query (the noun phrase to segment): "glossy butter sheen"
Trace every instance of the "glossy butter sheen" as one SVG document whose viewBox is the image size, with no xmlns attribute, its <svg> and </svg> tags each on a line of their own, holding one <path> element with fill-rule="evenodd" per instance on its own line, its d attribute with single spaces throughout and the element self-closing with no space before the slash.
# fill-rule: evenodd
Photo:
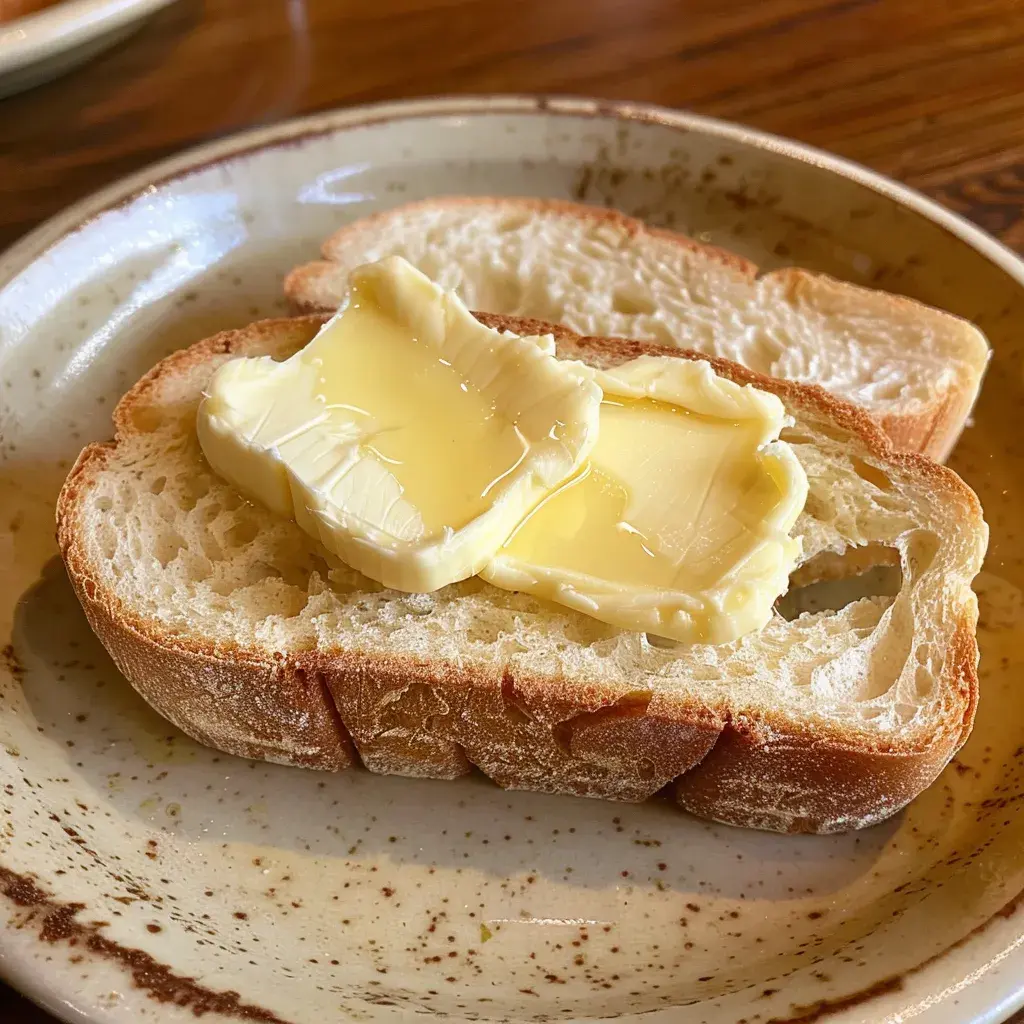
<svg viewBox="0 0 1024 1024">
<path fill-rule="evenodd" d="M 198 414 L 199 440 L 212 467 L 246 494 L 298 523 L 348 564 L 387 586 L 406 591 L 431 591 L 476 573 L 537 501 L 576 470 L 594 443 L 601 392 L 585 371 L 555 359 L 537 342 L 494 331 L 478 323 L 453 294 L 445 293 L 403 260 L 395 258 L 357 270 L 347 306 L 301 351 L 280 365 L 266 358 L 231 360 L 214 375 Z"/>
<path fill-rule="evenodd" d="M 714 374 L 708 364 L 665 357 L 645 357 L 596 376 L 604 391 L 598 442 L 583 470 L 547 497 L 521 524 L 482 575 L 496 585 L 527 591 L 572 607 L 610 624 L 685 642 L 725 643 L 767 623 L 775 599 L 785 590 L 801 544 L 789 534 L 806 500 L 807 479 L 790 447 L 776 438 L 786 419 L 783 405 L 774 395 L 738 386 Z"/>
</svg>

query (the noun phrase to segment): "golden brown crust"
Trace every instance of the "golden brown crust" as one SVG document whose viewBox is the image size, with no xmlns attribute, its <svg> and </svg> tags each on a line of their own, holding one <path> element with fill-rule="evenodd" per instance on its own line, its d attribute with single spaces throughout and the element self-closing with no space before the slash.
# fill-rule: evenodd
<svg viewBox="0 0 1024 1024">
<path fill-rule="evenodd" d="M 977 374 L 960 373 L 956 382 L 911 412 L 882 414 L 876 419 L 896 448 L 925 454 L 938 461 L 945 461 L 956 442 L 976 398 L 984 363 L 982 358 Z M 830 304 L 840 295 L 859 294 L 868 300 L 883 296 L 886 306 L 896 314 L 909 318 L 935 316 L 937 311 L 908 297 L 838 281 L 828 276 L 799 268 L 787 267 L 770 272 L 770 276 L 781 283 L 791 303 L 817 307 L 823 301 Z M 940 316 L 969 325 L 963 318 L 943 311 Z"/>
<path fill-rule="evenodd" d="M 453 665 L 436 659 L 366 657 L 344 651 L 314 656 L 315 672 L 324 678 L 365 765 L 376 772 L 447 779 L 468 773 L 474 765 L 502 787 L 642 801 L 698 762 L 711 747 L 721 728 L 716 715 L 672 697 L 608 684 L 581 685 L 561 679 L 513 673 L 509 667 Z"/>
<path fill-rule="evenodd" d="M 672 787 L 675 800 L 689 812 L 730 824 L 781 831 L 827 833 L 868 826 L 888 818 L 932 784 L 970 734 L 977 704 L 978 680 L 974 621 L 966 616 L 958 626 L 943 667 L 943 675 L 951 681 L 941 724 L 926 745 L 916 750 L 868 748 L 822 740 L 821 736 L 791 727 L 765 731 L 761 723 L 730 718 L 713 749 L 694 769 L 678 778 Z"/>
<path fill-rule="evenodd" d="M 287 273 L 284 279 L 283 288 L 289 303 L 289 308 L 299 316 L 330 312 L 331 306 L 314 298 L 320 294 L 320 281 L 335 277 L 339 271 L 336 265 L 324 260 L 316 260 L 297 266 Z"/>
<path fill-rule="evenodd" d="M 471 197 L 442 197 L 417 201 L 364 217 L 335 231 L 322 245 L 323 259 L 296 267 L 285 277 L 284 290 L 293 311 L 303 315 L 335 308 L 336 302 L 326 301 L 326 294 L 337 291 L 340 265 L 346 252 L 363 252 L 367 241 L 379 236 L 381 225 L 414 214 L 418 208 L 443 209 L 448 207 L 501 206 L 536 213 L 553 212 L 578 219 L 614 225 L 631 238 L 641 233 L 664 240 L 716 262 L 753 282 L 759 272 L 757 265 L 727 250 L 698 242 L 676 231 L 653 227 L 618 211 L 564 200 L 511 197 Z M 877 420 L 897 449 L 921 452 L 941 462 L 947 458 L 960 433 L 976 397 L 980 379 L 979 375 L 961 374 L 957 382 L 925 404 L 911 411 L 878 415 Z M 782 268 L 769 274 L 781 283 L 791 301 L 811 301 L 811 293 L 836 295 L 853 288 L 871 295 L 884 294 L 887 305 L 912 316 L 927 308 L 908 297 L 866 289 L 798 268 Z"/>
<path fill-rule="evenodd" d="M 91 625 L 127 678 L 155 708 L 196 739 L 232 753 L 334 771 L 362 761 L 373 771 L 454 779 L 477 766 L 502 786 L 629 800 L 642 800 L 670 783 L 678 803 L 695 813 L 736 824 L 765 828 L 828 832 L 867 824 L 892 814 L 929 784 L 968 735 L 977 700 L 977 651 L 969 608 L 943 663 L 943 723 L 934 733 L 903 741 L 879 738 L 828 721 L 813 730 L 776 709 L 741 708 L 621 685 L 515 673 L 509 668 L 400 657 L 383 658 L 339 649 L 270 656 L 265 651 L 213 644 L 201 637 L 171 634 L 156 621 L 140 618 L 97 585 L 79 538 L 78 499 L 115 450 L 137 430 L 159 382 L 228 352 L 287 354 L 303 345 L 323 322 L 323 316 L 261 322 L 216 336 L 170 356 L 141 379 L 116 407 L 116 441 L 87 447 L 72 470 L 57 504 L 58 538 L 66 566 Z M 913 473 L 965 501 L 980 519 L 978 500 L 954 473 L 918 455 L 898 452 L 866 413 L 813 386 L 773 380 L 723 360 L 709 359 L 718 374 L 777 393 L 792 410 L 856 437 L 875 457 Z M 638 342 L 578 337 L 563 328 L 535 321 L 476 314 L 485 324 L 523 334 L 555 334 L 560 355 L 608 366 L 646 353 L 693 359 L 707 356 Z"/>
<path fill-rule="evenodd" d="M 310 677 L 288 659 L 268 660 L 261 652 L 223 651 L 195 636 L 177 637 L 169 634 L 156 622 L 140 619 L 97 584 L 74 526 L 74 507 L 82 488 L 100 471 L 117 444 L 90 444 L 80 455 L 57 501 L 58 543 L 71 580 L 90 625 L 122 673 L 154 709 L 199 742 L 239 756 L 336 771 L 357 764 L 355 752 L 321 680 Z M 153 375 L 146 375 L 129 395 L 145 390 Z M 284 709 L 285 713 L 269 716 L 266 707 Z"/>
</svg>

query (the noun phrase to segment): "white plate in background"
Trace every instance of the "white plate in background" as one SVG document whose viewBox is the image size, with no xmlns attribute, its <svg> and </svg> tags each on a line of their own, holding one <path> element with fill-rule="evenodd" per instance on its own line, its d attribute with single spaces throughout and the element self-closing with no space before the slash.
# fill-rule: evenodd
<svg viewBox="0 0 1024 1024">
<path fill-rule="evenodd" d="M 143 19 L 172 0 L 63 0 L 54 5 L 13 21 L 0 23 L 0 98 L 19 92 L 63 74 L 118 42 L 140 26 Z"/>
</svg>

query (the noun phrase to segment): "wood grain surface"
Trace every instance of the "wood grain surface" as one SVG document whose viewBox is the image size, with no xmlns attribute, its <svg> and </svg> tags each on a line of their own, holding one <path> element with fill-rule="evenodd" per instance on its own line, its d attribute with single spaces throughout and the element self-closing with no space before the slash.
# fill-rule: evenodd
<svg viewBox="0 0 1024 1024">
<path fill-rule="evenodd" d="M 1024 1 L 1015 0 L 570 0 L 177 0 L 121 45 L 68 76 L 0 103 L 0 248 L 76 199 L 146 164 L 193 144 L 258 124 L 345 104 L 442 93 L 525 92 L 572 93 L 659 103 L 736 120 L 830 149 L 915 186 L 976 221 L 1015 248 L 1024 248 Z M 0 984 L 0 1022 L 44 1024 L 53 1020 Z"/>
</svg>

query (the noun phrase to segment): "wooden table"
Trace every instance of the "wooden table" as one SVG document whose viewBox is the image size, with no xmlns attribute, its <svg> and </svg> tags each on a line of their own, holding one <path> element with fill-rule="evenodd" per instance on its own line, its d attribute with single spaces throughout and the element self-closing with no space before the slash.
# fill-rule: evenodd
<svg viewBox="0 0 1024 1024">
<path fill-rule="evenodd" d="M 1022 0 L 749 0 L 504 0 L 178 0 L 118 48 L 57 82 L 0 103 L 0 249 L 70 202 L 135 169 L 199 141 L 305 112 L 372 100 L 443 93 L 558 92 L 655 102 L 733 119 L 814 144 L 859 161 L 931 194 L 1019 249 L 1024 249 L 1024 7 Z M 0 985 L 0 1020 L 14 1024 L 43 1024 L 51 1019 Z"/>
</svg>

